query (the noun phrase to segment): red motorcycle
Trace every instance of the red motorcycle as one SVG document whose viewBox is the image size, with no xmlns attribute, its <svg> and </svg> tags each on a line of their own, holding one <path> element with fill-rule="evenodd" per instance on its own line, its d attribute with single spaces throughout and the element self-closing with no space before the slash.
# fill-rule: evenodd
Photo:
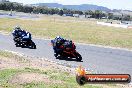
<svg viewBox="0 0 132 88">
<path fill-rule="evenodd" d="M 55 57 L 58 57 L 59 54 L 61 57 L 65 57 L 67 58 L 70 57 L 70 58 L 76 58 L 77 61 L 81 61 L 82 60 L 82 56 L 76 51 L 76 47 L 75 44 L 72 41 L 67 41 L 58 48 L 61 50 L 61 52 L 55 52 Z M 53 41 L 51 41 L 52 45 L 54 47 L 54 42 Z M 54 49 L 54 48 L 53 49 Z"/>
</svg>

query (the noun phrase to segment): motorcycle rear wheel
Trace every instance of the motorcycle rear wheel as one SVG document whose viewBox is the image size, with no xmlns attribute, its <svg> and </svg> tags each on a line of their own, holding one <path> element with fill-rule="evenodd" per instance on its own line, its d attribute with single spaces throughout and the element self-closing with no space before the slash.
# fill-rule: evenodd
<svg viewBox="0 0 132 88">
<path fill-rule="evenodd" d="M 15 43 L 16 47 L 20 47 L 21 45 L 19 43 Z"/>
</svg>

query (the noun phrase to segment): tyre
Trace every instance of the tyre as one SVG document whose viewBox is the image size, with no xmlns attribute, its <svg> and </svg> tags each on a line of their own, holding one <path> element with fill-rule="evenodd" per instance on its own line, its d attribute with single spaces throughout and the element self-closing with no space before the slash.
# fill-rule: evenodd
<svg viewBox="0 0 132 88">
<path fill-rule="evenodd" d="M 32 49 L 36 49 L 36 46 L 34 42 L 32 42 L 31 47 Z"/>
<path fill-rule="evenodd" d="M 78 61 L 82 61 L 82 56 L 77 52 L 75 54 L 77 62 Z"/>
<path fill-rule="evenodd" d="M 15 47 L 19 47 L 22 46 L 18 43 L 14 44 L 17 46 Z"/>
<path fill-rule="evenodd" d="M 55 59 L 56 58 L 58 57 L 58 53 L 56 49 L 56 48 L 53 47 Z"/>
<path fill-rule="evenodd" d="M 21 42 L 21 46 L 22 48 L 26 48 L 27 46 L 25 43 Z"/>
<path fill-rule="evenodd" d="M 57 59 L 58 55 L 57 52 L 56 54 L 55 52 L 54 55 Z"/>
</svg>

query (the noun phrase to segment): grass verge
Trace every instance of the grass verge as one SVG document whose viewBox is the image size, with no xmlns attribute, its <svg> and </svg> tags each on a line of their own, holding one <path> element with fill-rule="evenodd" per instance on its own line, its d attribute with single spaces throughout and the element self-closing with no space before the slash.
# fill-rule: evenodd
<svg viewBox="0 0 132 88">
<path fill-rule="evenodd" d="M 76 83 L 75 78 L 75 77 L 69 74 L 61 73 L 53 71 L 56 73 L 54 73 L 50 72 L 54 70 L 41 71 L 37 69 L 29 68 L 28 69 L 26 68 L 24 69 L 5 69 L 0 71 L 0 86 L 6 88 L 18 88 L 18 86 L 24 88 L 37 88 L 35 87 L 40 88 L 101 88 L 101 87 L 90 85 L 85 85 L 81 87 Z M 60 84 L 61 83 L 52 83 L 48 84 L 43 82 L 35 82 L 20 84 L 11 84 L 9 81 L 12 77 L 19 73 L 19 74 L 22 73 L 28 73 L 26 72 L 35 73 L 43 74 L 47 73 L 45 74 L 48 75 L 50 78 L 50 80 L 55 81 L 60 80 L 64 82 Z M 48 73 L 52 73 L 51 74 L 47 74 Z"/>
<path fill-rule="evenodd" d="M 0 62 L 1 60 L 0 67 L 0 88 L 33 88 L 102 88 L 101 86 L 93 85 L 87 85 L 87 84 L 83 86 L 79 86 L 76 81 L 75 76 L 76 75 L 72 74 L 68 71 L 61 70 L 66 68 L 62 67 L 61 66 L 59 71 L 58 69 L 58 66 L 57 64 L 51 63 L 48 65 L 51 66 L 53 64 L 54 67 L 56 66 L 57 68 L 50 67 L 42 67 L 35 66 L 32 64 L 37 64 L 38 62 L 35 63 L 31 61 L 24 63 L 21 62 L 17 63 L 19 61 L 16 58 L 16 56 L 22 59 L 24 58 L 17 55 L 14 55 L 13 53 L 2 51 L 0 51 Z M 15 65 L 18 67 L 13 68 L 10 67 L 14 66 L 13 62 L 15 62 Z M 5 64 L 7 65 L 3 68 L 2 64 L 3 65 L 5 65 Z M 30 62 L 30 65 L 26 65 L 26 64 Z M 48 62 L 46 62 L 42 64 L 46 64 Z M 39 63 L 39 66 L 40 66 L 41 63 Z M 9 66 L 10 68 L 8 68 Z"/>
</svg>

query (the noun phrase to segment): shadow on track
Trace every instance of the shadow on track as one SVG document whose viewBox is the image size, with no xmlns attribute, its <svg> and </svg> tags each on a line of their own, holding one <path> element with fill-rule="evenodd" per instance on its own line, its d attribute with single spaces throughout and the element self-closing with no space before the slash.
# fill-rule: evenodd
<svg viewBox="0 0 132 88">
<path fill-rule="evenodd" d="M 75 59 L 71 58 L 58 56 L 56 59 L 68 61 L 72 61 L 79 62 L 84 62 L 82 61 L 78 61 L 74 58 Z"/>
</svg>

